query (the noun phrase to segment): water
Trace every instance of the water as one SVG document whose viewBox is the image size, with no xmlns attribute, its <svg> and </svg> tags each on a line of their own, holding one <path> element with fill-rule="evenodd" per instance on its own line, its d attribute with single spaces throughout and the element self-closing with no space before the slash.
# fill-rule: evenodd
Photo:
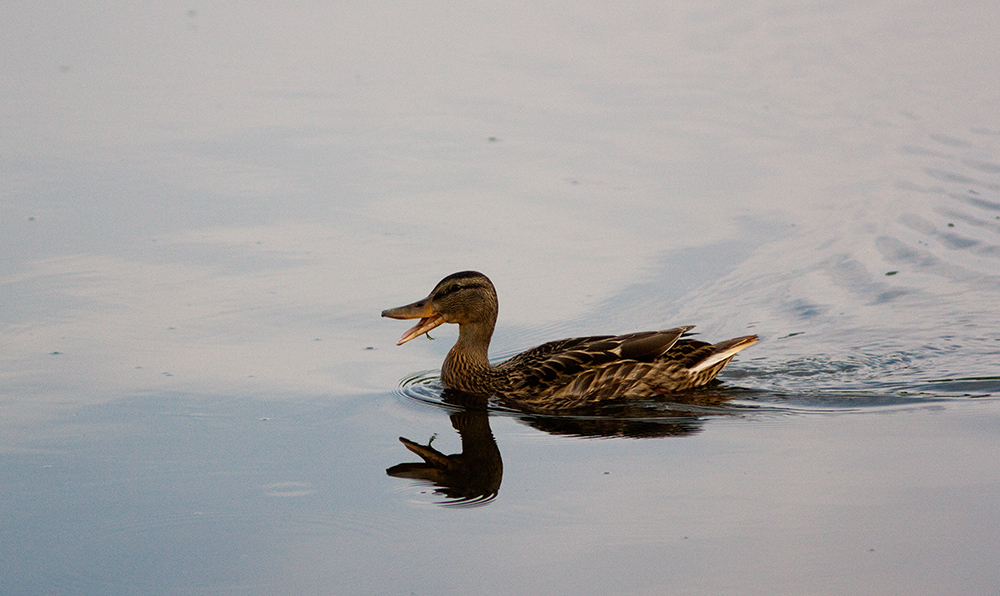
<svg viewBox="0 0 1000 596">
<path fill-rule="evenodd" d="M 983 1 L 956 7 L 894 2 L 785 5 L 767 0 L 750 4 L 435 6 L 430 4 L 138 6 L 109 2 L 0 8 L 9 30 L 0 43 L 7 83 L 0 92 L 0 292 L 0 594 L 338 593 L 552 594 L 996 593 L 1000 353 L 1000 94 L 995 81 L 997 6 Z M 496 283 L 502 308 L 492 353 L 499 358 L 551 339 L 692 324 L 709 341 L 757 332 L 763 341 L 740 354 L 722 375 L 723 384 L 684 402 L 636 403 L 563 417 L 453 402 L 434 376 L 457 330 L 441 326 L 431 340 L 392 345 L 407 325 L 378 318 L 379 310 L 423 297 L 442 276 L 472 267 Z M 398 437 L 454 457 L 449 475 L 427 473 Z"/>
</svg>

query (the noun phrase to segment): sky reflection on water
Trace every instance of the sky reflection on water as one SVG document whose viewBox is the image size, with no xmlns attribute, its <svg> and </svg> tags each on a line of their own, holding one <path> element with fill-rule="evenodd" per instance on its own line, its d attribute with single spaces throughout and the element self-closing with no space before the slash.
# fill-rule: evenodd
<svg viewBox="0 0 1000 596">
<path fill-rule="evenodd" d="M 0 514 L 0 591 L 12 593 L 662 593 L 666 586 L 684 593 L 989 593 L 997 583 L 997 478 L 1000 269 L 1000 95 L 994 87 L 999 5 L 981 0 L 960 6 L 891 1 L 790 6 L 766 2 L 612 6 L 555 2 L 482 7 L 470 5 L 266 3 L 179 7 L 170 3 L 68 2 L 0 7 L 7 30 L 0 42 L 6 82 L 0 93 Z M 451 271 L 484 270 L 497 285 L 502 309 L 492 355 L 505 355 L 559 337 L 695 324 L 707 340 L 758 332 L 763 339 L 728 367 L 720 411 L 683 409 L 675 430 L 656 439 L 588 440 L 628 426 L 620 415 L 588 425 L 493 411 L 486 421 L 502 460 L 502 484 L 483 508 L 440 508 L 433 487 L 387 476 L 385 468 L 420 459 L 398 442 L 399 435 L 449 454 L 463 450 L 438 392 L 416 399 L 406 378 L 440 364 L 456 330 L 396 349 L 397 328 L 377 316 L 382 308 L 407 302 Z"/>
</svg>

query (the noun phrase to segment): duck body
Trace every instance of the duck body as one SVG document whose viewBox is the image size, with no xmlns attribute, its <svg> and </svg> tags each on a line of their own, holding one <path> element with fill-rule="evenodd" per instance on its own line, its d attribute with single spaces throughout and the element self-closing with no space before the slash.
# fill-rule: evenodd
<svg viewBox="0 0 1000 596">
<path fill-rule="evenodd" d="M 444 323 L 459 324 L 459 338 L 446 357 L 441 370 L 441 380 L 447 387 L 468 393 L 499 397 L 535 409 L 564 409 L 610 400 L 629 398 L 646 398 L 690 389 L 708 384 L 739 351 L 757 342 L 757 335 L 745 336 L 714 344 L 683 337 L 694 326 L 686 326 L 614 336 L 577 337 L 549 342 L 528 350 L 493 366 L 488 359 L 488 349 L 498 313 L 498 303 L 494 286 L 486 276 L 474 271 L 463 271 L 444 278 L 427 297 L 409 305 L 383 311 L 381 316 L 400 319 L 419 318 L 419 322 L 404 334 L 397 344 L 402 344 Z"/>
</svg>

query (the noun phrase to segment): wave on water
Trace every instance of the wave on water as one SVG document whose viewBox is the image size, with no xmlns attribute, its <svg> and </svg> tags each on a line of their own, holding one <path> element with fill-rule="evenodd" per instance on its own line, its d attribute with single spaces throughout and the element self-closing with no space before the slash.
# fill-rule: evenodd
<svg viewBox="0 0 1000 596">
<path fill-rule="evenodd" d="M 904 355 L 894 354 L 884 358 L 870 357 L 844 361 L 831 361 L 816 357 L 802 358 L 778 365 L 762 360 L 730 365 L 724 381 L 705 388 L 680 393 L 658 399 L 622 400 L 561 412 L 542 412 L 522 410 L 512 403 L 496 398 L 468 401 L 471 397 L 451 391 L 441 384 L 436 370 L 422 371 L 405 378 L 394 393 L 399 397 L 453 412 L 463 411 L 472 405 L 493 415 L 514 417 L 548 433 L 584 436 L 619 436 L 642 437 L 688 435 L 700 431 L 705 420 L 716 418 L 737 418 L 860 412 L 882 409 L 922 407 L 951 400 L 1000 394 L 1000 377 L 932 379 L 911 383 L 878 380 L 880 367 L 895 367 L 908 361 Z"/>
</svg>

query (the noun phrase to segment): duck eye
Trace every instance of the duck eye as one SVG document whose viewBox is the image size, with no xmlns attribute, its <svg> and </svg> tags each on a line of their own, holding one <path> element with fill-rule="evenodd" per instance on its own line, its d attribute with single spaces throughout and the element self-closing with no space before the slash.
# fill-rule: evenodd
<svg viewBox="0 0 1000 596">
<path fill-rule="evenodd" d="M 456 292 L 465 288 L 459 284 L 455 284 L 447 287 L 441 291 L 440 296 L 442 297 Z"/>
</svg>

